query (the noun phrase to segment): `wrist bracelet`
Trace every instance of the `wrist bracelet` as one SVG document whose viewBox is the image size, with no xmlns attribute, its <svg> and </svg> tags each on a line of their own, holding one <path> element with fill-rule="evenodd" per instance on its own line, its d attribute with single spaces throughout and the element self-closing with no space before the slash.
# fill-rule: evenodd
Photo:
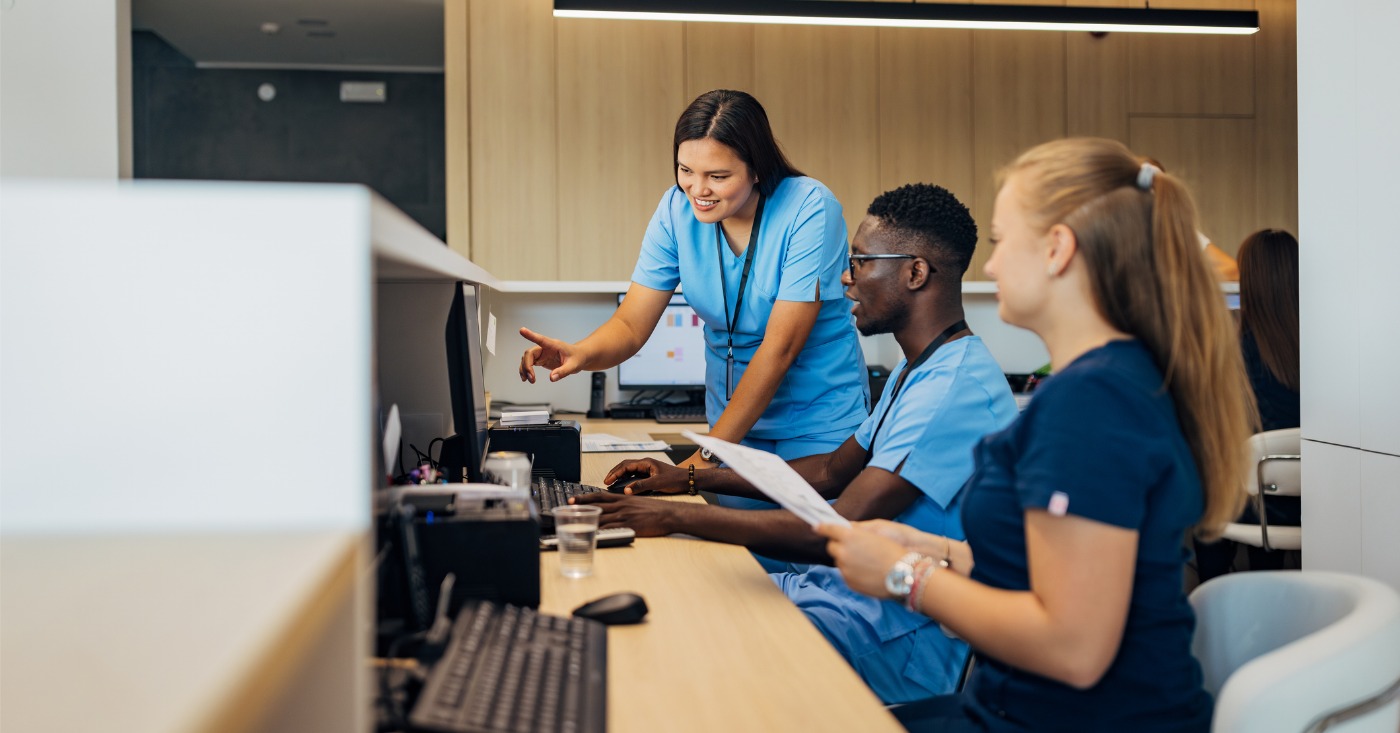
<svg viewBox="0 0 1400 733">
<path fill-rule="evenodd" d="M 695 467 L 693 463 L 688 466 L 688 481 L 687 490 L 689 495 L 694 496 L 698 494 L 695 482 Z"/>
<path fill-rule="evenodd" d="M 923 555 L 914 567 L 913 578 L 909 593 L 905 600 L 905 605 L 911 611 L 919 614 L 922 592 L 926 585 L 926 581 L 938 567 L 944 566 L 942 562 L 936 561 L 932 558 Z"/>
</svg>

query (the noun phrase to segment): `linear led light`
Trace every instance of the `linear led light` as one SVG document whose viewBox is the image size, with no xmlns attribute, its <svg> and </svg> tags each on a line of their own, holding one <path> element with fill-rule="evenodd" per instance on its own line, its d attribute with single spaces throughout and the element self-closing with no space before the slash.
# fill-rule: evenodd
<svg viewBox="0 0 1400 733">
<path fill-rule="evenodd" d="M 1001 5 L 895 2 L 853 2 L 842 0 L 554 0 L 554 17 L 879 27 L 1173 33 L 1246 35 L 1258 32 L 1258 12 L 1254 11 Z"/>
</svg>

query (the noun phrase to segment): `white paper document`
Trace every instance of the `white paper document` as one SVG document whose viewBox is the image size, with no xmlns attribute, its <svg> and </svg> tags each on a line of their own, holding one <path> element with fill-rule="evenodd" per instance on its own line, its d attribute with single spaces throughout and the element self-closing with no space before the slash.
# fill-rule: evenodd
<svg viewBox="0 0 1400 733">
<path fill-rule="evenodd" d="M 529 411 L 503 412 L 500 422 L 504 426 L 514 426 L 539 425 L 548 423 L 550 419 L 550 413 L 543 410 L 533 410 Z"/>
<path fill-rule="evenodd" d="M 683 435 L 719 457 L 726 465 L 780 505 L 813 526 L 824 523 L 848 527 L 849 521 L 837 513 L 826 500 L 780 457 L 774 454 L 687 431 L 682 431 Z"/>
<path fill-rule="evenodd" d="M 617 436 L 601 433 L 586 433 L 581 436 L 581 452 L 625 452 L 664 451 L 670 447 L 666 442 L 657 440 L 649 441 L 630 441 Z"/>
</svg>

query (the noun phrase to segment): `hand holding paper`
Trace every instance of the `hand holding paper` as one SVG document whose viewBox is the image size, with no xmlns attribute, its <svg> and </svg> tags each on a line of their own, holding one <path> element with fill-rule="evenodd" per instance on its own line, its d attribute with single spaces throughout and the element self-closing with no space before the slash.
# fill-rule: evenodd
<svg viewBox="0 0 1400 733">
<path fill-rule="evenodd" d="M 751 484 L 785 508 L 814 527 L 820 523 L 849 526 L 848 520 L 841 516 L 784 460 L 774 454 L 683 430 L 684 435 L 721 458 L 730 467 Z"/>
</svg>

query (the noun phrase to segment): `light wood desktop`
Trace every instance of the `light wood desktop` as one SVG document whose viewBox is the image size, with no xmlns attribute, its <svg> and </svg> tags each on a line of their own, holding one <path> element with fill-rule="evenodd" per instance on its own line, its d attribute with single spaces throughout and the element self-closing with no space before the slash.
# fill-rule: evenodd
<svg viewBox="0 0 1400 733">
<path fill-rule="evenodd" d="M 139 731 L 154 733 L 325 730 L 369 730 L 372 712 L 344 692 L 368 687 L 363 656 L 369 653 L 363 619 L 369 614 L 368 585 L 362 578 L 368 538 L 351 531 L 188 534 L 6 537 L 0 544 L 4 581 L 0 605 L 3 684 L 0 688 L 0 730 Z"/>
<path fill-rule="evenodd" d="M 741 547 L 689 538 L 639 538 L 633 546 L 597 550 L 593 576 L 574 580 L 559 575 L 557 553 L 541 553 L 542 612 L 566 615 L 583 602 L 619 591 L 635 591 L 645 598 L 651 612 L 641 625 L 609 627 L 608 728 L 612 732 L 751 730 L 778 731 L 902 731 L 875 696 L 809 621 L 778 589 L 748 551 Z M 676 433 L 685 428 L 704 430 L 705 426 L 660 424 L 650 421 L 583 421 L 584 429 L 645 441 L 654 433 Z M 607 470 L 624 458 L 646 456 L 667 460 L 663 453 L 584 453 L 582 482 L 600 486 Z M 700 501 L 684 495 L 671 501 Z"/>
</svg>

